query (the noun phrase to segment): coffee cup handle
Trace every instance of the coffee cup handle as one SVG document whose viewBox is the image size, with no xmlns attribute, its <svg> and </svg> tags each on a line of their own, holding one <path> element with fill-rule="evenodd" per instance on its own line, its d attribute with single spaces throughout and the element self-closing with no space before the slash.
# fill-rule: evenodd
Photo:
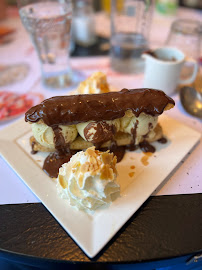
<svg viewBox="0 0 202 270">
<path fill-rule="evenodd" d="M 190 78 L 184 79 L 179 79 L 179 84 L 189 84 L 193 83 L 196 77 L 198 72 L 198 67 L 199 69 L 197 61 L 192 58 L 187 58 L 186 57 L 185 62 L 188 62 L 193 63 L 194 69 L 192 75 L 191 74 Z"/>
</svg>

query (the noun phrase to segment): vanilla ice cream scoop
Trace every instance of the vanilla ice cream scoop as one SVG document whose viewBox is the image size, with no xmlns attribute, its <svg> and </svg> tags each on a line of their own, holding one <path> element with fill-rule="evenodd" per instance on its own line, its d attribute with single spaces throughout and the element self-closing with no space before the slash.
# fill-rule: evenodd
<svg viewBox="0 0 202 270">
<path fill-rule="evenodd" d="M 110 91 L 109 85 L 107 81 L 106 75 L 104 73 L 100 72 L 95 72 L 88 78 L 85 81 L 81 82 L 77 90 L 79 94 L 91 94 L 106 93 Z"/>
<path fill-rule="evenodd" d="M 130 111 L 127 111 L 125 115 L 125 116 L 120 119 L 120 131 L 131 134 L 135 140 L 135 144 L 139 144 L 143 137 L 153 130 L 156 126 L 158 121 L 158 116 L 153 116 L 148 114 L 142 113 L 137 117 Z"/>
<path fill-rule="evenodd" d="M 40 144 L 44 146 L 54 150 L 55 148 L 55 144 L 54 140 L 55 136 L 52 127 L 51 127 L 47 125 L 42 122 L 32 123 L 32 131 L 35 138 Z M 78 133 L 75 125 L 69 125 L 63 126 L 65 125 L 59 125 L 59 128 L 62 135 L 64 139 L 66 144 L 73 142 L 77 136 Z"/>
<path fill-rule="evenodd" d="M 76 154 L 72 157 L 68 163 L 63 164 L 59 170 L 59 174 L 57 180 L 57 186 L 60 194 L 63 198 L 67 198 L 72 206 L 75 206 L 77 209 L 94 211 L 101 206 L 110 204 L 114 198 L 120 194 L 120 187 L 115 181 L 117 176 L 116 163 L 116 158 L 113 153 L 105 152 L 101 152 L 95 149 L 95 147 L 90 147 L 85 152 L 81 151 Z"/>
</svg>

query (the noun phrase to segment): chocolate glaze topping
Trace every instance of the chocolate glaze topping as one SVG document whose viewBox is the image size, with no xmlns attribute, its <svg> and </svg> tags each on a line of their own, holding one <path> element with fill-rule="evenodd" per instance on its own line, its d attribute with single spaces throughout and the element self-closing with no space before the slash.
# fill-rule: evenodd
<svg viewBox="0 0 202 270">
<path fill-rule="evenodd" d="M 113 92 L 98 94 L 90 94 L 66 96 L 58 96 L 47 99 L 40 103 L 40 104 L 33 107 L 28 110 L 25 115 L 25 121 L 36 122 L 42 119 L 47 126 L 62 125 L 68 125 L 91 121 L 111 120 L 123 117 L 127 110 L 131 110 L 137 118 L 141 112 L 154 116 L 161 114 L 168 103 L 174 104 L 173 99 L 167 96 L 163 91 L 144 88 L 142 89 L 134 89 L 132 90 L 124 89 L 119 92 Z"/>
</svg>

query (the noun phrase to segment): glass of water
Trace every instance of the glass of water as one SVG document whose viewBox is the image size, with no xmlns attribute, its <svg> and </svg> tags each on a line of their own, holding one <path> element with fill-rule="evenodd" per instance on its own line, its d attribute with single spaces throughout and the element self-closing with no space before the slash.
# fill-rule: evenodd
<svg viewBox="0 0 202 270">
<path fill-rule="evenodd" d="M 199 61 L 201 44 L 201 37 L 202 25 L 199 21 L 187 19 L 176 19 L 172 24 L 167 39 L 165 43 L 165 46 L 170 47 L 174 47 L 179 49 L 183 51 L 187 58 L 193 58 L 194 60 Z M 194 68 L 194 64 L 190 61 L 185 63 L 182 69 L 181 76 L 183 78 L 189 77 L 193 72 Z"/>
<path fill-rule="evenodd" d="M 67 88 L 74 84 L 74 76 L 70 66 L 69 58 L 70 35 L 72 15 L 72 5 L 71 0 L 17 0 L 17 2 L 22 23 L 29 34 L 40 60 L 42 72 L 42 78 L 44 85 L 50 88 L 55 89 Z"/>
<path fill-rule="evenodd" d="M 201 39 L 202 25 L 199 21 L 187 19 L 177 19 L 172 23 L 169 34 L 165 43 L 166 46 L 169 46 L 176 47 L 181 50 L 188 56 L 193 58 L 197 61 L 200 55 Z"/>
<path fill-rule="evenodd" d="M 113 70 L 123 73 L 138 73 L 143 71 L 144 65 L 144 61 L 141 57 L 142 53 L 147 50 L 149 45 L 148 42 L 150 27 L 152 19 L 153 11 L 153 0 L 111 0 L 111 39 L 110 37 L 111 48 L 110 52 L 111 66 Z"/>
</svg>

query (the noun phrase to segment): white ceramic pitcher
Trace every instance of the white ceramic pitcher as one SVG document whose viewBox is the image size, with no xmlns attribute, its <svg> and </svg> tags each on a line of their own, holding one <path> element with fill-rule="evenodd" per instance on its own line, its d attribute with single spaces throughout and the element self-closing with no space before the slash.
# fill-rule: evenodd
<svg viewBox="0 0 202 270">
<path fill-rule="evenodd" d="M 157 89 L 162 90 L 168 95 L 173 94 L 176 89 L 178 84 L 188 84 L 192 83 L 195 79 L 198 71 L 198 65 L 195 60 L 190 58 L 186 58 L 183 52 L 175 48 L 163 47 L 164 48 L 159 48 L 155 50 L 150 53 L 145 53 L 141 56 L 145 59 L 145 68 L 144 81 L 143 86 L 146 88 L 153 88 Z M 194 67 L 193 72 L 189 78 L 184 79 L 180 79 L 180 73 L 183 66 L 185 62 L 191 62 Z"/>
</svg>

